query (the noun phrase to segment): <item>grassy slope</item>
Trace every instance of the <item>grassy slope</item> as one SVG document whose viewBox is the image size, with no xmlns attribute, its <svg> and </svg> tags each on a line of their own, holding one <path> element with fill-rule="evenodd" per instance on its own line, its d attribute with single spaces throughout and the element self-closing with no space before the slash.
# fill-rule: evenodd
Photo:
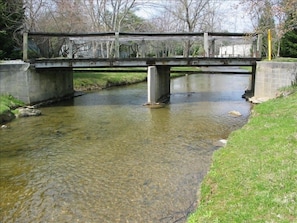
<svg viewBox="0 0 297 223">
<path fill-rule="evenodd" d="M 75 90 L 82 90 L 101 89 L 106 88 L 106 87 L 119 85 L 130 84 L 140 82 L 145 80 L 146 78 L 146 74 L 144 73 L 109 73 L 87 72 L 74 72 L 73 77 L 74 75 L 74 86 Z"/>
<path fill-rule="evenodd" d="M 297 58 L 283 57 L 278 57 L 280 58 L 275 58 L 271 61 L 274 62 L 272 61 L 279 62 L 297 62 Z M 267 59 L 264 61 L 269 61 Z"/>
<path fill-rule="evenodd" d="M 141 82 L 146 80 L 147 73 L 146 72 L 146 68 L 110 68 L 113 72 L 102 72 L 100 68 L 95 69 L 91 68 L 86 72 L 74 72 L 73 77 L 74 75 L 74 86 L 75 90 L 84 90 L 101 89 L 112 86 L 125 85 Z M 177 67 L 172 69 L 176 71 L 191 71 L 200 71 L 195 67 Z M 180 73 L 179 74 L 173 73 L 170 77 L 175 77 L 185 75 Z M 144 70 L 141 72 L 128 72 L 132 69 L 137 70 Z M 127 72 L 117 72 L 118 69 L 123 70 L 127 70 Z"/>
<path fill-rule="evenodd" d="M 24 103 L 20 101 L 9 95 L 0 95 L 0 114 L 1 114 L 17 107 L 25 105 L 24 104 Z"/>
<path fill-rule="evenodd" d="M 16 113 L 16 110 L 13 110 L 16 108 L 25 105 L 24 103 L 20 101 L 9 95 L 0 95 L 0 124 L 7 122 L 13 119 L 14 117 L 14 113 Z"/>
<path fill-rule="evenodd" d="M 209 172 L 202 183 L 200 193 L 200 204 L 197 210 L 188 220 L 189 223 L 198 222 L 279 222 L 297 222 L 297 137 L 297 91 L 294 94 L 284 98 L 278 98 L 256 106 L 248 123 L 241 129 L 232 133 L 229 138 L 227 146 L 215 152 L 213 158 L 213 163 Z"/>
</svg>

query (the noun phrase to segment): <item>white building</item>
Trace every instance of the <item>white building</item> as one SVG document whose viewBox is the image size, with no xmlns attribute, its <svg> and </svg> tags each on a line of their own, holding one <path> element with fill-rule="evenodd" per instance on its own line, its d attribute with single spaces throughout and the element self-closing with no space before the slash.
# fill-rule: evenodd
<svg viewBox="0 0 297 223">
<path fill-rule="evenodd" d="M 219 53 L 218 57 L 250 57 L 251 55 L 252 44 L 234 44 L 236 45 L 222 46 L 219 49 Z"/>
</svg>

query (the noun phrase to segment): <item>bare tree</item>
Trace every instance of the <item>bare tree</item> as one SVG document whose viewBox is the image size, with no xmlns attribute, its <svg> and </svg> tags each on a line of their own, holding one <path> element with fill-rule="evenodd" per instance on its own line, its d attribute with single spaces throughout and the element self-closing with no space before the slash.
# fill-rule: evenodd
<svg viewBox="0 0 297 223">
<path fill-rule="evenodd" d="M 25 30 L 33 32 L 39 31 L 44 32 L 85 32 L 89 29 L 85 14 L 84 13 L 81 8 L 81 0 L 72 0 L 74 1 L 66 0 L 25 0 L 26 17 L 25 26 Z M 53 56 L 58 56 L 62 45 L 66 43 L 66 38 L 57 38 L 53 37 L 49 38 L 41 37 L 35 37 L 31 38 L 38 47 L 42 56 L 50 57 Z"/>
<path fill-rule="evenodd" d="M 37 31 L 38 29 L 38 19 L 44 12 L 46 1 L 44 0 L 25 0 L 24 3 L 26 11 L 25 12 L 26 17 L 25 20 L 25 30 L 30 31 Z"/>
<path fill-rule="evenodd" d="M 211 0 L 176 0 L 174 1 L 167 1 L 163 6 L 168 14 L 174 18 L 177 31 L 188 32 L 209 31 L 211 24 L 212 16 L 214 12 L 214 8 L 211 8 Z M 184 56 L 188 57 L 190 54 L 190 49 L 193 43 L 189 39 L 185 43 L 184 52 Z"/>
<path fill-rule="evenodd" d="M 51 28 L 50 26 L 51 31 L 67 32 L 71 33 L 78 32 L 85 32 L 89 30 L 87 21 L 84 10 L 83 10 L 81 6 L 83 1 L 79 0 L 52 0 L 53 4 L 51 7 L 50 14 L 52 21 Z"/>
<path fill-rule="evenodd" d="M 182 30 L 188 32 L 192 32 L 196 31 L 201 30 L 202 25 L 205 21 L 206 15 L 208 11 L 208 7 L 207 7 L 210 1 L 211 0 L 174 0 L 176 1 L 171 1 L 167 2 L 164 6 L 167 12 L 171 14 L 178 23 L 180 23 Z"/>
<path fill-rule="evenodd" d="M 118 32 L 122 31 L 123 23 L 126 22 L 126 18 L 131 15 L 131 12 L 139 5 L 135 0 L 84 0 L 83 4 L 90 19 L 91 27 L 92 31 L 99 32 Z M 101 52 L 101 56 L 105 56 L 109 57 L 114 55 L 114 41 L 105 41 L 105 43 L 100 43 Z M 97 42 L 94 42 L 94 47 L 98 48 L 99 46 Z"/>
<path fill-rule="evenodd" d="M 33 31 L 61 32 L 77 32 L 86 30 L 87 24 L 85 21 L 86 17 L 83 12 L 81 8 L 81 0 L 72 0 L 74 1 L 66 0 L 25 0 L 26 18 L 26 30 Z"/>
</svg>

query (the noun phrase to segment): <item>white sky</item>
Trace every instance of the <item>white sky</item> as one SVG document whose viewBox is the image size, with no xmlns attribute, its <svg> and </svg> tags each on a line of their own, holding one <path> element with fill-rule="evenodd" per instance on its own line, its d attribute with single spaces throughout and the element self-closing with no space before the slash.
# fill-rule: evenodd
<svg viewBox="0 0 297 223">
<path fill-rule="evenodd" d="M 239 5 L 239 1 L 237 0 L 220 0 L 222 1 L 221 5 L 221 9 L 222 13 L 224 16 L 225 20 L 222 24 L 224 29 L 229 31 L 230 32 L 251 32 L 254 30 L 253 29 L 250 18 L 247 12 Z"/>
<path fill-rule="evenodd" d="M 222 30 L 225 30 L 231 32 L 252 32 L 253 30 L 249 16 L 239 5 L 240 0 L 212 0 L 216 3 L 219 3 L 220 7 L 220 13 L 222 18 L 223 18 L 221 22 L 222 27 Z M 154 7 L 144 7 L 139 9 L 137 13 L 138 16 L 145 18 L 152 18 L 159 13 L 158 8 Z M 163 0 L 149 0 L 154 3 L 158 3 L 162 1 Z M 146 0 L 137 0 L 140 2 Z"/>
</svg>

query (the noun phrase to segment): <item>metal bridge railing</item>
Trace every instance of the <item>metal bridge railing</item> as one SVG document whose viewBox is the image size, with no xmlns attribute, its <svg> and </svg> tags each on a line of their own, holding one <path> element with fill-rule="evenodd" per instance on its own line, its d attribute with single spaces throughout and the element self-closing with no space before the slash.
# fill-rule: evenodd
<svg viewBox="0 0 297 223">
<path fill-rule="evenodd" d="M 28 61 L 37 58 L 67 58 L 65 59 L 76 58 L 90 59 L 99 58 L 154 58 L 203 57 L 260 57 L 261 47 L 260 36 L 253 33 L 138 33 L 116 32 L 94 33 L 52 33 L 30 32 L 23 34 L 23 60 Z"/>
</svg>

